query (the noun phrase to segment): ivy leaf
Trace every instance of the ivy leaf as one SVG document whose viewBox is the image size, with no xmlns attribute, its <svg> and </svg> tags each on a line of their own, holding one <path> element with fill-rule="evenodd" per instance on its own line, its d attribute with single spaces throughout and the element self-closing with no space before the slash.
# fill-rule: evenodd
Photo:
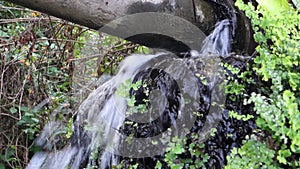
<svg viewBox="0 0 300 169">
<path fill-rule="evenodd" d="M 173 150 L 172 151 L 176 154 L 181 154 L 185 151 L 184 150 L 181 146 L 175 146 Z"/>
</svg>

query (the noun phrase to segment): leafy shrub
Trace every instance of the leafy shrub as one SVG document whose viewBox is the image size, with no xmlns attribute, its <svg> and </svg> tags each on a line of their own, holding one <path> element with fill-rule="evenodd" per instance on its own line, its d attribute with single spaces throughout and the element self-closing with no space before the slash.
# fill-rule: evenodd
<svg viewBox="0 0 300 169">
<path fill-rule="evenodd" d="M 56 114 L 54 118 L 66 121 L 72 116 L 70 109 L 73 104 L 72 93 L 72 79 L 74 68 L 72 60 L 81 48 L 83 43 L 84 38 L 78 38 L 86 34 L 88 28 L 79 27 L 72 24 L 56 18 L 50 17 L 44 14 L 11 4 L 6 2 L 0 1 L 1 6 L 0 19 L 1 17 L 0 44 L 0 116 L 1 120 L 0 127 L 0 166 L 11 168 L 24 168 L 28 162 L 30 157 L 36 150 L 32 143 L 34 139 L 39 133 L 45 124 L 50 118 L 50 114 Z M 57 112 L 53 113 L 55 109 Z"/>
<path fill-rule="evenodd" d="M 229 163 L 225 168 L 226 169 L 231 169 L 250 168 L 273 169 L 278 168 L 278 167 L 272 164 L 273 162 L 272 158 L 273 159 L 275 155 L 275 151 L 274 150 L 270 150 L 264 143 L 251 139 L 244 142 L 243 146 L 239 149 L 235 148 L 234 147 L 229 156 L 227 156 L 227 161 L 228 159 Z"/>
<path fill-rule="evenodd" d="M 195 133 L 191 133 L 190 137 L 191 137 L 192 141 L 188 143 L 188 136 L 184 136 L 183 138 L 174 137 L 168 144 L 164 158 L 162 161 L 157 161 L 155 168 L 156 169 L 161 169 L 162 167 L 162 162 L 172 169 L 180 169 L 187 168 L 191 169 L 204 168 L 206 163 L 209 159 L 209 155 L 205 152 L 204 147 L 205 147 L 204 143 L 198 142 L 198 135 Z"/>
<path fill-rule="evenodd" d="M 300 16 L 298 11 L 289 6 L 283 1 L 272 1 L 272 4 L 262 3 L 256 8 L 250 3 L 247 5 L 242 2 L 242 0 L 237 0 L 236 4 L 240 9 L 245 11 L 246 15 L 250 18 L 254 32 L 254 38 L 258 45 L 256 49 L 257 55 L 254 60 L 254 69 L 257 75 L 261 77 L 265 86 L 261 88 L 259 93 L 252 93 L 250 99 L 244 103 L 249 104 L 254 103 L 254 109 L 258 116 L 256 123 L 259 128 L 263 130 L 265 139 L 268 138 L 269 141 L 263 144 L 261 139 L 249 140 L 238 150 L 234 149 L 231 156 L 228 159 L 228 164 L 227 168 L 237 168 L 238 165 L 256 168 L 274 168 L 280 166 L 292 168 L 300 167 L 300 114 L 299 110 L 300 100 L 300 70 L 299 66 L 300 60 L 300 36 L 299 32 L 300 24 Z M 235 156 L 238 154 L 240 157 Z"/>
</svg>

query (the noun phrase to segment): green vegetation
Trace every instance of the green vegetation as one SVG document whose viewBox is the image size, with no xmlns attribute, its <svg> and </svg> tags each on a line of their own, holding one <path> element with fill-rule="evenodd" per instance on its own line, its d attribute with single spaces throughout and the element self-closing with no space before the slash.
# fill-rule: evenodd
<svg viewBox="0 0 300 169">
<path fill-rule="evenodd" d="M 132 79 L 129 79 L 127 80 L 119 86 L 116 92 L 116 95 L 120 96 L 125 98 L 127 103 L 128 109 L 126 113 L 126 117 L 133 115 L 135 113 L 143 113 L 147 112 L 147 103 L 149 103 L 149 100 L 145 99 L 141 100 L 145 103 L 144 104 L 140 104 L 136 105 L 137 101 L 134 95 L 131 95 L 128 91 L 132 90 L 134 91 L 138 91 L 139 88 L 143 87 L 143 91 L 147 97 L 148 95 L 149 97 L 149 89 L 147 88 L 147 84 L 141 84 L 144 83 L 140 80 L 134 83 L 132 83 Z"/>
<path fill-rule="evenodd" d="M 176 137 L 172 139 L 172 140 L 168 145 L 164 159 L 164 160 L 171 169 L 176 169 L 191 168 L 189 169 L 205 168 L 205 164 L 208 160 L 209 159 L 209 155 L 205 153 L 204 148 L 205 147 L 204 143 L 199 142 L 198 139 L 198 135 L 194 133 L 191 134 L 192 141 L 189 144 L 187 141 L 187 137 L 179 138 Z M 157 169 L 161 169 L 160 165 L 160 161 L 158 161 L 156 167 Z M 190 157 L 191 158 L 186 158 L 186 157 Z"/>
<path fill-rule="evenodd" d="M 226 169 L 233 169 L 248 168 L 252 168 L 259 169 L 257 168 L 266 169 L 274 169 L 278 167 L 273 163 L 273 159 L 275 155 L 275 151 L 274 150 L 270 150 L 264 143 L 252 139 L 250 140 L 246 140 L 241 148 L 238 149 L 234 147 L 229 156 L 227 156 L 228 164 L 225 168 Z"/>
<path fill-rule="evenodd" d="M 72 126 L 74 113 L 79 103 L 94 89 L 97 78 L 103 74 L 116 74 L 118 63 L 131 53 L 149 53 L 148 48 L 114 37 L 93 31 L 83 27 L 2 1 L 0 1 L 2 6 L 0 14 L 0 116 L 0 169 L 11 168 L 24 168 L 28 162 L 31 155 L 38 150 L 32 143 L 49 120 L 60 120 L 64 122 L 66 127 L 62 134 L 66 138 L 70 138 L 72 134 Z M 226 63 L 222 65 L 233 75 L 227 75 L 226 91 L 232 102 L 242 101 L 245 105 L 252 106 L 255 114 L 244 114 L 230 110 L 228 114 L 230 118 L 240 121 L 255 121 L 257 127 L 252 135 L 247 136 L 242 146 L 233 148 L 227 158 L 226 169 L 251 168 L 300 168 L 300 41 L 300 0 L 292 0 L 297 9 L 292 8 L 290 3 L 285 0 L 257 0 L 259 6 L 255 7 L 252 3 L 244 4 L 242 0 L 236 0 L 236 6 L 245 12 L 250 19 L 254 33 L 254 39 L 258 45 L 252 61 L 246 64 L 245 72 Z M 160 169 L 166 167 L 173 169 L 194 168 L 204 168 L 210 158 L 205 148 L 205 144 L 199 141 L 198 134 L 191 133 L 183 138 L 174 138 L 168 145 L 167 151 L 161 158 L 157 159 L 155 168 Z M 144 100 L 145 104 L 136 105 L 136 99 L 128 94 L 129 89 L 138 90 L 141 86 L 147 90 L 147 86 L 140 81 L 132 84 L 130 79 L 118 88 L 117 94 L 126 98 L 129 107 L 128 114 L 146 111 L 148 101 Z M 256 92 L 248 93 L 247 86 L 257 86 Z M 139 168 L 139 163 L 128 166 L 132 169 Z M 124 168 L 125 164 L 121 163 L 114 168 Z M 99 156 L 99 153 L 93 153 L 92 156 Z"/>
<path fill-rule="evenodd" d="M 264 138 L 252 137 L 247 140 L 241 148 L 232 150 L 232 154 L 228 158 L 228 166 L 225 168 L 240 168 L 241 166 L 257 168 L 279 168 L 283 167 L 292 168 L 300 168 L 300 114 L 299 110 L 300 100 L 300 36 L 299 32 L 300 24 L 300 17 L 299 12 L 288 5 L 286 1 L 272 1 L 271 4 L 267 1 L 259 1 L 260 5 L 256 8 L 250 3 L 246 5 L 241 0 L 237 0 L 236 4 L 240 9 L 245 11 L 246 15 L 250 18 L 254 32 L 254 37 L 258 45 L 256 49 L 257 54 L 254 60 L 253 68 L 265 85 L 261 88 L 259 93 L 252 93 L 250 99 L 245 100 L 245 104 L 254 104 L 254 109 L 258 116 L 255 123 L 264 134 Z"/>
<path fill-rule="evenodd" d="M 72 125 L 74 113 L 78 105 L 88 94 L 94 87 L 98 77 L 105 73 L 114 74 L 117 70 L 118 63 L 125 57 L 131 53 L 141 53 L 148 52 L 148 48 L 111 36 L 97 32 L 81 26 L 9 3 L 0 0 L 0 117 L 0 169 L 7 168 L 24 168 L 29 161 L 32 154 L 39 150 L 33 146 L 33 141 L 38 135 L 42 129 L 49 120 L 59 120 L 63 121 L 66 127 L 57 137 L 69 138 L 72 133 Z"/>
<path fill-rule="evenodd" d="M 35 152 L 36 148 L 32 146 L 32 141 L 41 130 L 45 123 L 50 118 L 50 114 L 55 110 L 60 111 L 60 114 L 56 114 L 54 118 L 60 119 L 64 121 L 68 121 L 70 116 L 70 106 L 74 103 L 68 91 L 72 88 L 72 77 L 74 65 L 71 61 L 74 57 L 73 53 L 78 52 L 74 47 L 74 43 L 69 39 L 76 39 L 85 33 L 86 29 L 74 25 L 54 18 L 49 18 L 43 14 L 26 9 L 1 1 L 2 6 L 0 16 L 1 20 L 0 39 L 1 52 L 0 57 L 0 77 L 1 81 L 0 86 L 0 115 L 1 119 L 0 130 L 0 165 L 12 168 L 24 168 L 29 159 L 29 154 Z M 78 46 L 82 46 L 82 41 L 78 41 Z"/>
</svg>

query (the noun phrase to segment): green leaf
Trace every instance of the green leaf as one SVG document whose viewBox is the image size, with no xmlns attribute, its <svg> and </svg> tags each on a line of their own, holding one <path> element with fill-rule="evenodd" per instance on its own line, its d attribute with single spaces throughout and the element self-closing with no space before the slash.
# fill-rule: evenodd
<svg viewBox="0 0 300 169">
<path fill-rule="evenodd" d="M 0 31 L 0 37 L 6 38 L 4 37 L 9 37 L 9 35 L 5 32 L 1 30 Z"/>
<path fill-rule="evenodd" d="M 28 112 L 28 107 L 22 106 L 21 105 L 20 110 L 23 112 Z"/>
<path fill-rule="evenodd" d="M 14 107 L 12 107 L 8 110 L 13 114 L 15 114 L 18 110 Z"/>
<path fill-rule="evenodd" d="M 300 76 L 299 78 L 298 74 L 294 73 L 289 73 L 289 78 L 290 76 L 289 81 L 289 83 L 293 90 L 294 91 L 296 91 L 298 88 L 299 83 L 300 85 Z"/>
<path fill-rule="evenodd" d="M 280 162 L 284 164 L 287 164 L 287 162 L 286 158 L 290 156 L 291 156 L 291 154 L 290 150 L 286 149 L 284 150 L 279 150 L 278 152 L 279 154 L 277 158 L 279 161 Z"/>
<path fill-rule="evenodd" d="M 173 153 L 178 154 L 182 154 L 184 152 L 184 148 L 183 148 L 179 145 L 177 145 L 177 147 L 176 145 L 172 151 Z"/>
<path fill-rule="evenodd" d="M 39 119 L 32 117 L 34 118 L 30 118 L 34 121 L 32 122 L 38 123 L 39 121 Z"/>
<path fill-rule="evenodd" d="M 292 127 L 294 131 L 295 129 L 295 131 L 299 129 L 300 129 L 300 118 L 298 117 L 294 118 L 293 119 L 293 124 Z"/>
<path fill-rule="evenodd" d="M 156 169 L 161 169 L 162 167 L 162 163 L 159 161 L 157 161 L 155 168 Z"/>
<path fill-rule="evenodd" d="M 285 90 L 283 94 L 283 97 L 284 101 L 289 102 L 290 102 L 291 98 L 293 97 L 293 93 L 289 90 Z"/>
<path fill-rule="evenodd" d="M 182 169 L 184 165 L 185 164 L 179 163 L 181 164 L 175 164 L 171 165 L 171 169 Z"/>
<path fill-rule="evenodd" d="M 3 163 L 0 163 L 0 169 L 5 169 L 5 167 Z"/>
</svg>

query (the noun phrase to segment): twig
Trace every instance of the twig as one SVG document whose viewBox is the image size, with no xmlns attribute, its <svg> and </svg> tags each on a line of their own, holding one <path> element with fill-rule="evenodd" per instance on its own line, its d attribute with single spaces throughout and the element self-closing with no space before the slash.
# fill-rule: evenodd
<svg viewBox="0 0 300 169">
<path fill-rule="evenodd" d="M 87 60 L 100 57 L 104 57 L 104 55 L 102 54 L 97 54 L 89 56 L 82 58 L 78 58 L 70 59 L 70 61 L 74 61 Z"/>
<path fill-rule="evenodd" d="M 17 22 L 33 22 L 44 21 L 48 21 L 50 22 L 49 18 L 17 18 L 13 19 L 0 19 L 0 24 L 16 23 Z M 57 18 L 51 17 L 52 19 L 52 21 L 58 22 L 62 22 L 62 20 Z"/>
<path fill-rule="evenodd" d="M 81 42 L 76 40 L 60 39 L 46 38 L 38 38 L 37 41 L 55 41 L 68 42 L 72 42 L 80 44 L 87 44 L 85 42 Z M 96 48 L 96 45 L 92 45 L 95 46 Z M 91 44 L 90 46 L 92 46 Z"/>
<path fill-rule="evenodd" d="M 23 97 L 24 91 L 25 86 L 27 81 L 27 78 L 25 78 L 23 82 L 23 85 L 21 90 L 20 88 L 21 96 L 20 94 L 19 105 L 19 113 L 18 111 L 19 115 L 19 119 L 20 121 L 22 117 L 21 110 L 21 105 Z M 30 70 L 28 70 L 28 73 L 26 77 L 28 77 L 29 74 L 30 76 Z"/>
<path fill-rule="evenodd" d="M 16 120 L 20 120 L 18 118 L 6 113 L 0 113 L 0 115 L 7 116 L 12 118 Z"/>
<path fill-rule="evenodd" d="M 25 11 L 32 12 L 36 12 L 36 11 L 26 8 L 10 7 L 1 5 L 0 4 L 0 9 L 3 8 L 1 9 L 15 10 Z"/>
<path fill-rule="evenodd" d="M 1 75 L 0 89 L 0 101 L 2 98 L 3 87 L 4 81 L 4 75 L 5 71 L 4 69 Z M 3 70 L 5 66 L 3 64 Z"/>
</svg>

